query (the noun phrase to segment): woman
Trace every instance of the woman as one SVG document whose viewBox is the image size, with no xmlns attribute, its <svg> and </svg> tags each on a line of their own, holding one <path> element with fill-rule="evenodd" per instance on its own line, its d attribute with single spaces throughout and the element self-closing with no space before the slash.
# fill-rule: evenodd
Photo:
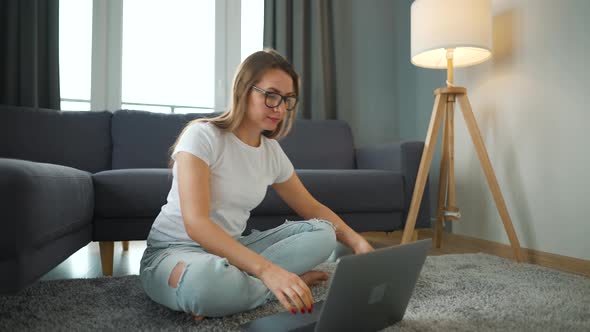
<svg viewBox="0 0 590 332">
<path fill-rule="evenodd" d="M 152 227 L 141 263 L 140 276 L 145 291 L 153 300 L 174 310 L 191 313 L 195 319 L 226 315 L 252 309 L 276 299 L 291 313 L 311 313 L 314 301 L 309 286 L 328 279 L 327 273 L 309 270 L 326 260 L 335 248 L 336 240 L 352 248 L 355 253 L 365 253 L 373 250 L 366 240 L 343 222 L 336 214 L 313 198 L 304 187 L 295 173 L 293 166 L 276 140 L 286 135 L 292 126 L 299 89 L 299 79 L 292 66 L 273 49 L 253 53 L 240 65 L 234 79 L 232 103 L 229 111 L 215 118 L 194 120 L 187 125 L 172 148 L 173 182 L 166 202 Z M 269 184 L 280 196 L 305 221 L 287 221 L 278 227 L 263 232 L 255 231 L 247 236 L 241 236 L 251 212 L 263 199 Z"/>
</svg>

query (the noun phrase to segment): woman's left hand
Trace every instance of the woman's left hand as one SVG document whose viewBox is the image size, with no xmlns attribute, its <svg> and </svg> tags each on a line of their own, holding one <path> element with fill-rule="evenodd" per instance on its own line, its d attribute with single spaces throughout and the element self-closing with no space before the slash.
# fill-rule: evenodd
<svg viewBox="0 0 590 332">
<path fill-rule="evenodd" d="M 354 252 L 354 254 L 361 254 L 370 252 L 376 250 L 361 236 L 359 236 L 359 238 L 356 242 L 354 246 L 352 248 Z"/>
</svg>

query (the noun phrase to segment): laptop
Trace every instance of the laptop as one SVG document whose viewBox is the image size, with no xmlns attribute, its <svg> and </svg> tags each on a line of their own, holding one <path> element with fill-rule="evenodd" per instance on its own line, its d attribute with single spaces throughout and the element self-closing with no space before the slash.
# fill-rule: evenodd
<svg viewBox="0 0 590 332">
<path fill-rule="evenodd" d="M 317 332 L 330 331 L 375 331 L 380 330 L 402 320 L 420 272 L 432 243 L 431 238 L 407 244 L 379 249 L 366 254 L 346 256 L 339 258 L 337 266 L 331 277 L 331 283 L 325 300 L 315 303 L 313 313 L 294 315 L 290 312 L 283 312 L 251 321 L 240 326 L 243 331 L 313 331 Z"/>
</svg>

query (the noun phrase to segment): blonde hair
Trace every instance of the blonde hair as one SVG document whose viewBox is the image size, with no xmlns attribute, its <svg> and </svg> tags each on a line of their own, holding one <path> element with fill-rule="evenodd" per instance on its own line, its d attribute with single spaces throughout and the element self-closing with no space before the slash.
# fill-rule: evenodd
<svg viewBox="0 0 590 332">
<path fill-rule="evenodd" d="M 292 78 L 295 96 L 298 96 L 300 83 L 298 75 L 291 64 L 280 54 L 275 49 L 264 49 L 264 50 L 256 52 L 247 57 L 239 66 L 234 77 L 233 82 L 232 96 L 229 109 L 221 115 L 211 118 L 201 118 L 190 121 L 183 129 L 175 142 L 170 149 L 170 153 L 173 152 L 181 137 L 189 126 L 197 122 L 210 122 L 222 130 L 226 131 L 233 132 L 238 128 L 242 121 L 247 110 L 247 106 L 248 94 L 251 90 L 251 86 L 258 83 L 267 70 L 272 69 L 278 69 L 282 70 Z M 271 131 L 266 130 L 261 133 L 268 138 L 280 139 L 286 136 L 290 131 L 293 125 L 297 108 L 287 113 L 284 120 L 279 123 L 275 130 Z M 173 162 L 171 158 L 168 165 L 172 168 Z"/>
</svg>

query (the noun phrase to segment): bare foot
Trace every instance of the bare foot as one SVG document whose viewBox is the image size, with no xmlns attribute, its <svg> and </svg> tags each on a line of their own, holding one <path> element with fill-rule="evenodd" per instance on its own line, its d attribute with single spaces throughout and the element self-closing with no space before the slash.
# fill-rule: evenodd
<svg viewBox="0 0 590 332">
<path fill-rule="evenodd" d="M 309 287 L 310 287 L 318 284 L 329 279 L 329 274 L 325 272 L 319 271 L 309 271 L 299 276 Z"/>
<path fill-rule="evenodd" d="M 196 321 L 202 321 L 202 320 L 206 318 L 203 316 L 199 316 L 193 313 L 191 313 L 192 318 Z"/>
</svg>

